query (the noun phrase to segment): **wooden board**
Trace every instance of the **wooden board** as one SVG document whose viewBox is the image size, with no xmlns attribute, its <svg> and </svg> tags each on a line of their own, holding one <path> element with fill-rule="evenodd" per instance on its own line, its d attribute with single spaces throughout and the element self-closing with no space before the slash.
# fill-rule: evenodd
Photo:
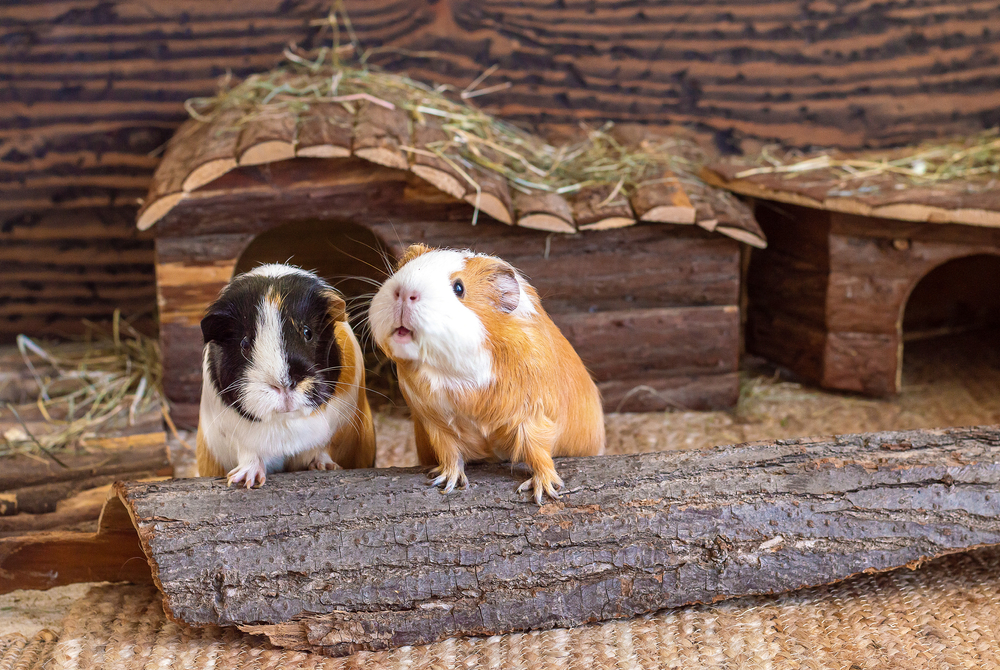
<svg viewBox="0 0 1000 670">
<path fill-rule="evenodd" d="M 515 191 L 512 198 L 518 226 L 528 228 L 553 232 L 568 233 L 576 232 L 572 210 L 566 199 L 556 193 L 540 192 L 534 192 L 527 194 L 520 191 Z"/>
<path fill-rule="evenodd" d="M 0 342 L 12 342 L 20 332 L 39 337 L 70 337 L 84 333 L 83 317 L 98 322 L 109 322 L 115 308 L 121 308 L 123 316 L 136 317 L 134 324 L 144 333 L 155 334 L 156 328 L 152 318 L 156 310 L 153 270 L 153 235 L 135 229 L 135 206 L 128 207 L 54 211 L 43 214 L 19 216 L 0 222 L 0 297 Z"/>
<path fill-rule="evenodd" d="M 464 199 L 471 186 L 454 164 L 434 153 L 443 152 L 449 140 L 449 135 L 443 131 L 441 120 L 434 117 L 425 117 L 421 123 L 415 123 L 413 129 L 413 146 L 417 151 L 409 153 L 410 170 L 440 190 L 459 200 Z"/>
<path fill-rule="evenodd" d="M 658 371 L 663 377 L 733 372 L 737 371 L 739 348 L 739 311 L 736 305 L 726 306 L 662 308 L 626 310 L 610 312 L 584 312 L 553 314 L 552 319 L 574 347 L 593 377 L 599 382 L 626 379 L 636 376 L 637 371 Z"/>
<path fill-rule="evenodd" d="M 628 200 L 623 194 L 615 192 L 615 186 L 611 185 L 586 187 L 568 197 L 572 210 L 573 219 L 578 229 L 583 230 L 605 230 L 630 226 L 634 224 L 636 217 Z"/>
<path fill-rule="evenodd" d="M 676 176 L 667 171 L 661 178 L 640 184 L 630 198 L 631 205 L 637 218 L 644 221 L 683 224 L 694 224 L 696 220 L 696 211 Z"/>
<path fill-rule="evenodd" d="M 1000 8 L 935 0 L 918 7 L 873 4 L 815 5 L 805 15 L 795 0 L 717 8 L 710 4 L 665 4 L 639 10 L 628 4 L 601 4 L 590 7 L 533 0 L 514 6 L 475 3 L 470 0 L 349 0 L 346 5 L 362 45 L 393 47 L 373 57 L 381 65 L 425 81 L 464 87 L 494 63 L 501 68 L 485 85 L 511 81 L 511 89 L 475 100 L 518 122 L 600 123 L 605 120 L 662 123 L 668 120 L 700 127 L 724 145 L 746 137 L 782 140 L 797 145 L 886 145 L 995 125 L 998 90 L 993 86 L 1000 36 L 982 28 L 997 24 Z M 308 24 L 324 13 L 313 5 L 264 0 L 220 6 L 169 0 L 117 0 L 96 10 L 92 0 L 66 0 L 54 3 L 20 3 L 8 9 L 0 40 L 12 49 L 0 66 L 0 76 L 14 87 L 0 102 L 0 156 L 4 156 L 0 208 L 6 212 L 127 203 L 144 196 L 158 159 L 151 155 L 187 117 L 182 104 L 187 98 L 213 95 L 228 71 L 237 79 L 277 66 L 288 43 L 306 44 L 316 29 Z M 563 59 L 573 54 L 571 71 Z"/>
<path fill-rule="evenodd" d="M 738 179 L 736 175 L 751 166 L 739 163 L 717 163 L 703 169 L 701 176 L 711 184 L 749 196 L 854 215 L 932 223 L 952 223 L 995 228 L 1000 227 L 1000 193 L 990 186 L 988 178 L 967 179 L 917 186 L 905 178 L 892 175 L 875 176 L 862 179 L 851 179 L 831 170 L 817 170 L 790 176 L 786 174 L 760 174 Z"/>
<path fill-rule="evenodd" d="M 277 112 L 259 114 L 250 121 L 245 122 L 236 147 L 237 165 L 260 165 L 293 158 L 296 154 L 296 142 L 297 116 L 284 109 Z"/>
<path fill-rule="evenodd" d="M 193 625 L 233 625 L 268 638 L 276 645 L 333 654 L 422 644 L 457 635 L 487 636 L 519 630 L 564 627 L 640 614 L 663 608 L 830 583 L 858 573 L 918 565 L 932 557 L 1000 542 L 1000 506 L 994 491 L 999 483 L 1000 435 L 994 427 L 881 433 L 757 443 L 705 450 L 559 460 L 557 466 L 568 487 L 562 500 L 540 506 L 514 490 L 521 475 L 504 464 L 469 466 L 470 488 L 444 496 L 416 468 L 277 474 L 260 490 L 227 489 L 223 480 L 204 479 L 122 484 L 104 516 L 132 517 L 169 617 Z M 1 592 L 13 580 L 0 550 Z M 306 510 L 310 513 L 274 515 L 274 510 Z"/>
<path fill-rule="evenodd" d="M 378 164 L 403 170 L 408 169 L 408 158 L 402 147 L 411 146 L 411 123 L 408 113 L 401 108 L 388 109 L 379 104 L 363 101 L 359 106 L 352 136 L 352 154 Z"/>
<path fill-rule="evenodd" d="M 296 149 L 296 156 L 327 158 L 348 157 L 351 152 L 351 144 L 355 115 L 339 103 L 314 102 L 300 115 Z"/>
</svg>

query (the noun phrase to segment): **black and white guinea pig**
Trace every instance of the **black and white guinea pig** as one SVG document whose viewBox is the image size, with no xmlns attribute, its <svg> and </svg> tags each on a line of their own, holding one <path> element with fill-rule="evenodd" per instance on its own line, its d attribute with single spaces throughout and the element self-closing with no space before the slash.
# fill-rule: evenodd
<svg viewBox="0 0 1000 670">
<path fill-rule="evenodd" d="M 197 462 L 200 476 L 227 476 L 229 484 L 243 484 L 248 488 L 265 483 L 267 473 L 296 470 L 374 467 L 375 439 L 370 409 L 366 397 L 363 353 L 347 321 L 345 302 L 339 293 L 314 274 L 289 265 L 268 264 L 233 278 L 209 309 L 201 324 L 205 345 L 203 355 L 203 384 L 197 440 Z"/>
</svg>

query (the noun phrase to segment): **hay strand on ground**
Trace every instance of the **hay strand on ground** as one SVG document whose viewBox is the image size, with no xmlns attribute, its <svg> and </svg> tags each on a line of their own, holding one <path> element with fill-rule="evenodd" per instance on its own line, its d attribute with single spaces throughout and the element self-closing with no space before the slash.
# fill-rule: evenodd
<svg viewBox="0 0 1000 670">
<path fill-rule="evenodd" d="M 85 341 L 70 345 L 48 346 L 21 334 L 17 339 L 18 349 L 39 390 L 36 406 L 47 428 L 36 434 L 13 405 L 8 405 L 0 414 L 9 414 L 15 425 L 0 435 L 0 456 L 22 453 L 58 460 L 58 452 L 78 447 L 101 432 L 135 425 L 137 417 L 163 403 L 162 376 L 158 343 L 135 330 L 116 310 L 109 333 L 95 324 L 88 323 L 89 331 Z"/>
</svg>

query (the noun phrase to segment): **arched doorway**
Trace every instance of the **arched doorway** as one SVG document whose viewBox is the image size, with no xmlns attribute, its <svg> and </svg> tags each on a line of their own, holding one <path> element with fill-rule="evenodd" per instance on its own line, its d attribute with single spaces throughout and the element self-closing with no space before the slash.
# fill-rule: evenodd
<svg viewBox="0 0 1000 670">
<path fill-rule="evenodd" d="M 315 272 L 345 295 L 352 327 L 364 350 L 370 403 L 376 408 L 390 398 L 395 400 L 397 395 L 394 375 L 388 360 L 376 348 L 368 330 L 367 317 L 368 304 L 380 284 L 388 277 L 395 260 L 382 240 L 366 227 L 348 221 L 326 220 L 304 220 L 281 225 L 257 236 L 244 250 L 235 267 L 235 274 L 245 272 L 265 263 L 287 263 Z"/>
<path fill-rule="evenodd" d="M 902 339 L 903 353 L 902 388 L 928 385 L 953 386 L 975 403 L 977 395 L 994 396 L 1000 388 L 1000 256 L 983 254 L 958 258 L 939 265 L 924 276 L 914 287 L 906 301 L 902 318 Z"/>
</svg>

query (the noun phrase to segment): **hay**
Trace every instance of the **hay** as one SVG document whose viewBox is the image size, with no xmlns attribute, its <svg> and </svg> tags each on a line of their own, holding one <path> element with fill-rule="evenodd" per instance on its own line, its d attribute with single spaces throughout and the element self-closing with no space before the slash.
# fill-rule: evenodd
<svg viewBox="0 0 1000 670">
<path fill-rule="evenodd" d="M 13 404 L 5 405 L 17 424 L 0 435 L 0 456 L 22 453 L 48 457 L 60 462 L 57 453 L 82 446 L 86 441 L 110 430 L 135 425 L 137 417 L 159 406 L 163 407 L 162 374 L 158 343 L 135 330 L 116 309 L 109 333 L 97 325 L 84 321 L 89 330 L 84 341 L 70 346 L 47 347 L 22 334 L 17 337 L 18 349 L 39 390 L 35 406 L 46 424 L 46 431 L 37 434 Z"/>
<path fill-rule="evenodd" d="M 734 176 L 739 179 L 764 174 L 785 174 L 787 179 L 819 170 L 829 170 L 847 179 L 858 180 L 878 176 L 893 176 L 915 184 L 936 183 L 945 181 L 995 177 L 1000 173 L 1000 128 L 994 128 L 978 134 L 941 143 L 929 142 L 904 150 L 874 152 L 856 156 L 841 156 L 828 152 L 804 158 L 801 153 L 791 152 L 781 159 L 772 154 L 773 149 L 763 149 L 758 161 L 767 165 L 741 171 Z"/>
<path fill-rule="evenodd" d="M 415 124 L 425 124 L 429 116 L 439 120 L 449 139 L 422 147 L 402 147 L 406 152 L 437 156 L 457 171 L 473 190 L 480 191 L 474 176 L 474 165 L 504 175 L 512 188 L 525 193 L 540 192 L 571 194 L 590 186 L 611 186 L 612 191 L 603 204 L 613 203 L 616 196 L 629 196 L 639 185 L 662 178 L 666 169 L 692 179 L 702 161 L 692 161 L 690 156 L 701 154 L 692 141 L 680 138 L 669 138 L 632 147 L 622 146 L 610 133 L 613 123 L 596 128 L 583 127 L 586 136 L 580 141 L 555 146 L 511 124 L 502 121 L 469 104 L 467 100 L 509 88 L 509 83 L 483 88 L 477 88 L 498 66 L 489 68 L 461 91 L 448 85 L 434 86 L 397 74 L 383 72 L 367 62 L 373 54 L 394 49 L 376 48 L 361 52 L 348 17 L 338 1 L 327 19 L 318 22 L 332 33 L 332 44 L 307 53 L 292 45 L 283 52 L 287 62 L 273 71 L 252 75 L 234 87 L 222 90 L 214 97 L 189 99 L 185 105 L 192 117 L 207 123 L 222 112 L 241 111 L 239 126 L 255 119 L 307 112 L 313 102 L 340 103 L 352 115 L 361 101 L 406 111 Z M 351 45 L 340 45 L 341 25 L 351 38 Z M 403 52 L 408 55 L 431 56 L 435 54 Z M 361 54 L 354 61 L 348 60 L 351 54 Z"/>
</svg>

